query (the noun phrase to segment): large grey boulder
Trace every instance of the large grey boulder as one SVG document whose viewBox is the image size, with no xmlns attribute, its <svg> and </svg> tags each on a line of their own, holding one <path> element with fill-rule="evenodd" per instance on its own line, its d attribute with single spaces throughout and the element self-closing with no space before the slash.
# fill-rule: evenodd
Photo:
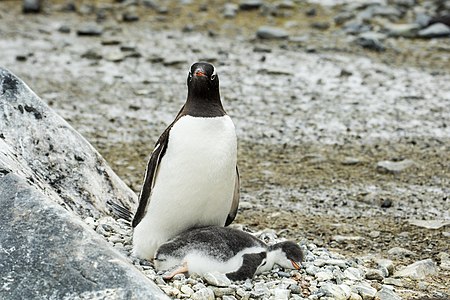
<svg viewBox="0 0 450 300">
<path fill-rule="evenodd" d="M 78 133 L 34 94 L 22 81 L 8 71 L 0 68 L 0 206 L 2 210 L 0 216 L 0 299 L 167 299 L 164 293 L 151 281 L 134 267 L 130 260 L 117 251 L 102 237 L 81 221 L 87 217 L 99 218 L 107 215 L 109 211 L 106 201 L 110 200 L 128 207 L 134 207 L 136 196 L 115 174 L 96 150 Z"/>
<path fill-rule="evenodd" d="M 0 152 L 18 163 L 12 171 L 20 172 L 22 177 L 27 178 L 34 185 L 40 186 L 45 193 L 52 194 L 51 199 L 80 216 L 85 217 L 91 216 L 97 218 L 110 212 L 105 201 L 110 200 L 132 209 L 136 202 L 136 196 L 116 175 L 97 151 L 76 131 L 64 120 L 50 108 L 22 81 L 7 70 L 0 68 L 0 138 L 3 142 L 0 147 Z M 8 151 L 4 150 L 7 145 Z"/>
<path fill-rule="evenodd" d="M 52 201 L 29 182 L 19 176 L 8 171 L 3 168 L 0 174 L 0 205 L 2 209 L 0 216 L 0 277 L 2 281 L 0 288 L 0 299 L 168 299 L 154 284 L 135 268 L 119 253 L 85 224 L 60 206 Z"/>
</svg>

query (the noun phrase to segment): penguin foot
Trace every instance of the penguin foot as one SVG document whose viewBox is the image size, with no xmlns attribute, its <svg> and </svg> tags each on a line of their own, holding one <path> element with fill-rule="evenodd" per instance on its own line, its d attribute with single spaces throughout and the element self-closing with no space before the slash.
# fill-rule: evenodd
<svg viewBox="0 0 450 300">
<path fill-rule="evenodd" d="M 167 280 L 168 280 L 172 279 L 175 275 L 180 274 L 187 273 L 188 271 L 187 263 L 186 262 L 184 263 L 169 274 L 162 277 Z"/>
</svg>

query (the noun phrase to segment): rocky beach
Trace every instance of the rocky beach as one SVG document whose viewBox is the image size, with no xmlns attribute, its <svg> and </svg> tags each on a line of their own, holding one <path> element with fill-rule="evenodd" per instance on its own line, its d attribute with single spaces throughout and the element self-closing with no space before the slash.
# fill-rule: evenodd
<svg viewBox="0 0 450 300">
<path fill-rule="evenodd" d="M 177 1 L 43 1 L 38 13 L 23 13 L 22 1 L 0 1 L 0 65 L 21 78 L 41 99 L 97 149 L 106 162 L 93 154 L 92 163 L 102 167 L 97 172 L 110 176 L 117 190 L 103 201 L 96 187 L 109 184 L 100 180 L 87 189 L 96 202 L 85 204 L 69 203 L 65 199 L 88 197 L 78 187 L 79 181 L 64 181 L 64 173 L 74 173 L 68 165 L 52 178 L 52 168 L 38 175 L 50 184 L 76 184 L 77 188 L 56 192 L 64 201 L 57 203 L 81 223 L 76 225 L 93 231 L 131 266 L 149 279 L 171 298 L 222 299 L 447 299 L 450 295 L 450 127 L 450 5 L 447 1 L 392 0 L 350 1 Z M 285 239 L 297 241 L 305 252 L 305 261 L 300 271 L 277 269 L 244 282 L 231 282 L 216 273 L 204 278 L 179 276 L 167 282 L 146 262 L 131 257 L 131 227 L 125 222 L 114 218 L 103 204 L 113 196 L 134 211 L 135 195 L 118 181 L 112 171 L 134 192 L 138 194 L 148 157 L 159 135 L 172 120 L 185 100 L 187 70 L 192 63 L 200 60 L 210 61 L 217 67 L 224 107 L 235 123 L 238 137 L 238 163 L 241 175 L 241 206 L 233 226 L 247 230 L 270 243 Z M 66 293 L 64 299 L 120 299 L 126 296 L 106 290 L 97 294 Z M 24 130 L 15 134 L 0 132 L 0 142 L 11 143 L 24 137 Z M 42 119 L 32 106 L 23 106 L 21 114 L 30 114 L 30 122 Z M 92 161 L 75 151 L 73 164 Z M 36 172 L 42 166 L 29 156 L 30 168 Z M 61 139 L 61 148 L 70 145 L 68 140 Z M 15 143 L 23 156 L 23 144 Z M 0 168 L 0 178 L 9 173 Z M 35 136 L 41 131 L 30 130 Z M 5 282 L 11 279 L 2 275 Z"/>
</svg>

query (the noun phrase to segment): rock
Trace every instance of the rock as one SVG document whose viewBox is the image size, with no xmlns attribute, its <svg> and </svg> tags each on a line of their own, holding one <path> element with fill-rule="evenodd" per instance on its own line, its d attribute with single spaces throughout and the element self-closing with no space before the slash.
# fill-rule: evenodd
<svg viewBox="0 0 450 300">
<path fill-rule="evenodd" d="M 20 156 L 11 159 L 7 152 L 13 149 L 0 138 L 0 168 L 10 170 L 6 175 L 0 176 L 0 203 L 2 210 L 0 217 L 0 252 L 8 255 L 0 255 L 0 275 L 4 282 L 0 292 L 0 299 L 91 299 L 95 298 L 122 299 L 128 298 L 143 299 L 168 299 L 155 285 L 142 274 L 118 252 L 112 249 L 110 245 L 77 217 L 57 204 L 57 196 L 49 186 L 41 185 L 36 182 L 29 181 L 27 175 L 13 166 L 22 160 Z"/>
<path fill-rule="evenodd" d="M 139 20 L 139 16 L 137 14 L 135 10 L 132 10 L 130 9 L 128 10 L 122 14 L 122 20 L 125 22 L 135 22 Z"/>
<path fill-rule="evenodd" d="M 39 0 L 23 0 L 23 4 L 22 9 L 23 13 L 39 13 L 41 10 L 41 1 Z"/>
<path fill-rule="evenodd" d="M 261 0 L 241 0 L 239 6 L 240 9 L 243 10 L 251 10 L 258 9 L 263 5 L 263 1 Z"/>
<path fill-rule="evenodd" d="M 378 266 L 386 269 L 390 275 L 392 275 L 394 270 L 393 261 L 388 259 L 375 259 L 375 262 Z"/>
<path fill-rule="evenodd" d="M 345 157 L 341 162 L 341 164 L 347 166 L 358 165 L 361 161 L 360 159 L 352 157 Z M 341 77 L 345 77 L 346 75 L 344 74 L 349 74 L 346 76 L 350 76 L 353 74 L 349 73 L 347 72 L 349 71 L 342 70 L 340 75 Z"/>
<path fill-rule="evenodd" d="M 404 285 L 402 280 L 395 278 L 391 278 L 391 277 L 389 278 L 385 278 L 383 281 L 384 284 L 389 285 L 400 287 L 403 287 Z"/>
<path fill-rule="evenodd" d="M 408 257 L 413 255 L 415 253 L 407 249 L 399 247 L 394 247 L 390 249 L 389 248 L 388 253 L 389 255 L 395 257 Z"/>
<path fill-rule="evenodd" d="M 384 277 L 384 276 L 381 270 L 373 269 L 369 269 L 366 271 L 365 278 L 369 280 L 383 281 Z"/>
<path fill-rule="evenodd" d="M 228 287 L 231 283 L 230 279 L 224 274 L 217 272 L 208 272 L 203 276 L 206 281 L 207 282 L 212 285 L 220 287 Z"/>
<path fill-rule="evenodd" d="M 363 300 L 370 300 L 374 299 L 377 292 L 377 290 L 369 285 L 368 283 L 358 283 L 352 287 L 352 289 L 357 291 L 361 296 Z"/>
<path fill-rule="evenodd" d="M 378 162 L 376 168 L 378 172 L 383 173 L 397 174 L 406 170 L 411 167 L 416 165 L 414 161 L 407 159 L 406 160 L 398 161 L 382 161 Z"/>
<path fill-rule="evenodd" d="M 383 34 L 375 32 L 366 32 L 359 34 L 359 35 L 355 41 L 356 44 L 364 48 L 380 52 L 385 51 L 385 47 L 382 42 L 382 40 L 384 40 L 386 36 Z"/>
<path fill-rule="evenodd" d="M 215 298 L 213 290 L 209 288 L 203 288 L 193 294 L 191 298 L 194 300 L 214 300 Z"/>
<path fill-rule="evenodd" d="M 365 239 L 364 238 L 360 236 L 350 236 L 334 235 L 336 236 L 332 236 L 332 240 L 333 240 L 339 243 L 343 243 L 347 242 L 358 241 Z"/>
<path fill-rule="evenodd" d="M 316 279 L 320 282 L 321 281 L 326 281 L 330 280 L 334 278 L 333 274 L 329 271 L 320 271 L 315 274 Z"/>
<path fill-rule="evenodd" d="M 130 208 L 134 207 L 136 200 L 136 196 L 118 177 L 112 170 L 98 152 L 65 121 L 36 96 L 21 80 L 6 70 L 0 68 L 0 133 L 5 137 L 1 140 L 8 148 L 7 156 L 18 164 L 8 167 L 14 172 L 20 174 L 32 181 L 34 186 L 42 187 L 51 194 L 54 201 L 70 211 L 83 218 L 92 217 L 98 218 L 109 214 L 110 209 L 105 200 L 110 200 Z M 19 154 L 20 160 L 14 157 Z"/>
<path fill-rule="evenodd" d="M 92 60 L 99 60 L 103 58 L 103 55 L 100 53 L 99 53 L 97 49 L 90 49 L 85 52 L 81 54 L 81 58 L 84 58 Z"/>
<path fill-rule="evenodd" d="M 230 19 L 235 17 L 239 8 L 237 4 L 231 3 L 226 3 L 223 8 L 223 16 Z"/>
<path fill-rule="evenodd" d="M 345 285 L 338 285 L 331 283 L 326 283 L 322 285 L 320 289 L 325 292 L 325 295 L 332 298 L 332 299 L 341 300 L 345 300 L 349 298 L 350 297 L 351 291 L 350 287 L 349 287 Z M 342 287 L 345 286 L 345 288 Z"/>
<path fill-rule="evenodd" d="M 409 265 L 402 269 L 394 273 L 394 277 L 407 277 L 419 280 L 425 279 L 427 276 L 431 275 L 435 275 L 438 271 L 437 267 L 435 262 L 430 259 L 426 259 L 424 260 L 418 261 L 414 263 Z"/>
<path fill-rule="evenodd" d="M 395 293 L 392 288 L 389 287 L 385 285 L 376 293 L 375 297 L 379 299 L 386 300 L 401 300 L 402 298 Z"/>
<path fill-rule="evenodd" d="M 321 30 L 325 30 L 329 29 L 330 25 L 330 23 L 326 22 L 312 22 L 310 25 L 310 27 L 316 29 Z"/>
<path fill-rule="evenodd" d="M 77 35 L 82 36 L 98 36 L 102 35 L 103 31 L 103 29 L 95 24 L 83 24 L 77 31 Z"/>
<path fill-rule="evenodd" d="M 355 16 L 353 12 L 349 11 L 345 11 L 338 14 L 334 17 L 334 21 L 336 25 L 341 25 L 346 22 L 353 18 Z"/>
<path fill-rule="evenodd" d="M 417 34 L 420 28 L 420 25 L 415 23 L 410 23 L 412 24 L 389 24 L 384 26 L 387 31 L 388 36 L 393 37 L 402 37 L 411 38 L 417 36 Z"/>
<path fill-rule="evenodd" d="M 429 229 L 438 229 L 448 225 L 450 225 L 450 220 L 408 220 L 409 224 L 424 228 Z"/>
<path fill-rule="evenodd" d="M 71 32 L 71 28 L 67 25 L 61 25 L 58 29 L 59 32 L 64 33 L 69 33 Z"/>
<path fill-rule="evenodd" d="M 446 37 L 450 36 L 450 27 L 444 24 L 440 23 L 436 23 L 428 27 L 419 31 L 417 36 L 424 38 L 435 38 Z"/>
<path fill-rule="evenodd" d="M 285 39 L 289 36 L 287 32 L 283 29 L 277 27 L 263 26 L 259 28 L 258 29 L 256 35 L 258 38 L 263 39 Z"/>
<path fill-rule="evenodd" d="M 313 17 L 311 16 L 315 16 L 317 15 L 317 11 L 316 8 L 312 7 L 314 8 L 310 8 L 305 11 L 305 15 L 308 16 Z"/>
<path fill-rule="evenodd" d="M 350 20 L 343 25 L 343 30 L 348 34 L 360 34 L 365 32 L 369 32 L 371 30 L 371 26 L 365 24 L 358 20 L 356 21 Z"/>
<path fill-rule="evenodd" d="M 350 267 L 345 270 L 344 271 L 344 276 L 348 279 L 354 281 L 359 281 L 363 279 L 363 275 L 361 271 L 358 268 Z"/>
<path fill-rule="evenodd" d="M 235 300 L 237 299 L 233 296 L 228 295 L 224 295 L 222 298 L 222 300 Z"/>
<path fill-rule="evenodd" d="M 288 300 L 290 295 L 290 290 L 277 288 L 275 289 L 274 290 L 274 300 Z"/>
<path fill-rule="evenodd" d="M 215 295 L 215 297 L 222 297 L 225 295 L 234 295 L 235 291 L 235 289 L 227 287 L 219 287 L 211 286 L 210 288 L 212 289 Z"/>
</svg>

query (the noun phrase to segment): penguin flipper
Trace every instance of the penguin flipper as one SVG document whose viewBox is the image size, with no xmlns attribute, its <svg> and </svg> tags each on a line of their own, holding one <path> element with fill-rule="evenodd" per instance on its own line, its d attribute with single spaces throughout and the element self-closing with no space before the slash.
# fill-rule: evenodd
<svg viewBox="0 0 450 300">
<path fill-rule="evenodd" d="M 172 125 L 166 129 L 160 137 L 152 153 L 148 162 L 146 170 L 143 184 L 140 192 L 139 199 L 139 204 L 135 215 L 132 222 L 132 226 L 133 228 L 137 226 L 144 216 L 150 199 L 151 192 L 153 188 L 156 179 L 158 168 L 162 158 L 166 152 L 169 136 L 169 132 Z"/>
<path fill-rule="evenodd" d="M 107 204 L 111 209 L 112 215 L 120 219 L 123 219 L 130 223 L 131 223 L 133 217 L 131 212 L 129 208 L 126 207 L 111 200 L 107 200 Z"/>
<path fill-rule="evenodd" d="M 238 209 L 239 205 L 240 194 L 239 190 L 240 186 L 240 180 L 238 168 L 236 165 L 236 173 L 235 186 L 233 199 L 230 211 L 228 215 L 226 220 L 225 225 L 226 226 L 230 225 L 234 220 L 237 214 Z"/>
<path fill-rule="evenodd" d="M 258 268 L 266 257 L 266 252 L 260 252 L 258 253 L 252 253 L 244 254 L 242 264 L 240 268 L 236 272 L 227 273 L 226 275 L 230 280 L 237 281 L 249 279 L 253 278 L 253 277 L 256 272 Z"/>
</svg>

